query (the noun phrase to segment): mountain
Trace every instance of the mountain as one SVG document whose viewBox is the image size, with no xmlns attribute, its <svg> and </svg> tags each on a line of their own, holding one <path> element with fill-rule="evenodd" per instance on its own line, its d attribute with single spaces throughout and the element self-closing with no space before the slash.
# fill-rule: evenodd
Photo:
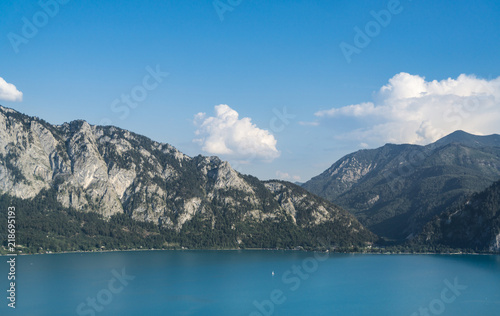
<svg viewBox="0 0 500 316">
<path fill-rule="evenodd" d="M 155 224 L 163 230 L 174 232 L 167 235 L 195 247 L 201 245 L 208 247 L 290 247 L 319 244 L 319 237 L 335 246 L 362 245 L 375 239 L 374 235 L 366 229 L 348 212 L 324 200 L 289 182 L 271 181 L 263 182 L 252 176 L 240 174 L 219 158 L 201 156 L 189 157 L 170 145 L 156 142 L 146 137 L 112 126 L 93 126 L 81 120 L 54 126 L 39 118 L 27 116 L 9 108 L 0 107 L 0 193 L 5 199 L 10 197 L 30 208 L 31 215 L 26 213 L 26 221 L 47 211 L 47 200 L 53 208 L 65 213 L 58 218 L 85 223 L 75 211 L 98 214 L 106 221 L 124 215 L 135 221 Z M 131 227 L 121 226 L 126 231 Z"/>
<path fill-rule="evenodd" d="M 402 239 L 414 237 L 428 220 L 442 212 L 460 197 L 483 190 L 500 178 L 500 135 L 476 136 L 461 131 L 457 131 L 427 146 L 423 146 L 404 144 L 400 145 L 388 144 L 377 149 L 361 150 L 343 157 L 321 174 L 311 179 L 303 185 L 305 189 L 339 205 L 354 214 L 366 226 L 378 235 L 393 239 Z"/>
<path fill-rule="evenodd" d="M 431 147 L 441 147 L 450 144 L 461 144 L 471 148 L 492 147 L 499 146 L 500 139 L 500 135 L 496 135 L 496 134 L 484 136 L 473 135 L 460 130 L 458 130 L 440 139 L 431 145 Z"/>
<path fill-rule="evenodd" d="M 437 247 L 444 246 L 454 248 L 464 248 L 476 251 L 487 251 L 496 252 L 500 251 L 500 180 L 478 194 L 477 193 L 458 203 L 445 212 L 436 217 L 423 227 L 423 231 L 411 243 L 415 245 L 423 245 L 426 247 Z"/>
</svg>

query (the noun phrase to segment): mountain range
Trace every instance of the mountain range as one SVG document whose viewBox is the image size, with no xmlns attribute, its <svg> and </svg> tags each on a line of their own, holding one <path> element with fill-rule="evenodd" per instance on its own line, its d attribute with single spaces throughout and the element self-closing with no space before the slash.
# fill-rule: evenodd
<svg viewBox="0 0 500 316">
<path fill-rule="evenodd" d="M 466 249 L 472 251 L 500 251 L 500 223 L 498 218 L 500 178 L 500 135 L 479 136 L 457 131 L 429 145 L 389 144 L 376 149 L 361 150 L 343 157 L 321 174 L 302 184 L 276 180 L 262 181 L 250 175 L 241 174 L 220 158 L 203 156 L 190 157 L 171 146 L 114 126 L 96 126 L 80 120 L 58 125 L 0 106 L 0 214 L 5 214 L 11 204 L 18 209 L 19 248 L 25 252 L 143 248 L 269 248 L 340 249 L 349 251 L 394 243 L 405 246 L 406 251 L 437 251 L 441 249 Z M 5 225 L 0 227 L 0 234 L 6 234 Z"/>
<path fill-rule="evenodd" d="M 281 181 L 261 181 L 252 176 L 241 174 L 220 158 L 203 156 L 189 157 L 173 147 L 113 126 L 95 126 L 81 120 L 54 126 L 36 117 L 31 117 L 9 108 L 0 107 L 0 194 L 6 199 L 13 199 L 24 206 L 25 224 L 34 218 L 43 221 L 56 209 L 66 213 L 56 218 L 60 225 L 77 222 L 82 228 L 90 222 L 73 211 L 98 214 L 103 221 L 93 225 L 107 228 L 82 230 L 76 225 L 64 228 L 62 233 L 55 237 L 50 234 L 39 237 L 38 242 L 53 245 L 47 239 L 89 234 L 97 238 L 104 231 L 115 230 L 113 234 L 129 231 L 131 227 L 109 228 L 113 218 L 125 218 L 136 222 L 154 224 L 162 231 L 164 244 L 168 244 L 173 240 L 195 247 L 279 247 L 283 248 L 316 247 L 320 245 L 344 247 L 363 246 L 377 238 L 348 212 L 292 183 Z M 74 250 L 74 246 L 58 243 L 57 250 Z M 25 229 L 36 232 L 39 223 L 34 221 Z M 151 232 L 144 231 L 144 236 L 158 234 L 157 229 Z"/>
<path fill-rule="evenodd" d="M 485 189 L 500 178 L 500 135 L 480 136 L 472 135 L 462 131 L 457 131 L 431 144 L 424 146 L 405 144 L 400 145 L 388 144 L 376 149 L 361 150 L 343 157 L 322 173 L 303 184 L 305 189 L 339 205 L 352 213 L 368 228 L 375 233 L 387 239 L 403 240 L 412 238 L 419 234 L 426 223 L 446 210 L 460 199 Z"/>
</svg>

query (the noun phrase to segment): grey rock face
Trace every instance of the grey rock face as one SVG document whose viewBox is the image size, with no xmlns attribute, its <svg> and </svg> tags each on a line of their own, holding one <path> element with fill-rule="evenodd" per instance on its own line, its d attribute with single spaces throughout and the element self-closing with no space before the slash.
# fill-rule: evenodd
<svg viewBox="0 0 500 316">
<path fill-rule="evenodd" d="M 495 252 L 500 252 L 500 233 L 496 235 L 496 236 L 493 240 L 489 249 L 490 251 Z"/>
<path fill-rule="evenodd" d="M 188 157 L 169 144 L 158 143 L 147 138 L 112 126 L 93 126 L 84 121 L 75 121 L 56 126 L 37 118 L 30 117 L 8 108 L 0 107 L 0 193 L 27 199 L 33 198 L 42 190 L 55 190 L 58 201 L 64 206 L 87 212 L 96 212 L 108 217 L 120 213 L 126 213 L 136 220 L 153 222 L 165 227 L 180 230 L 187 223 L 196 218 L 214 223 L 222 210 L 236 221 L 261 222 L 268 219 L 275 221 L 292 221 L 303 228 L 341 219 L 348 225 L 355 222 L 357 229 L 364 229 L 351 214 L 329 203 L 290 183 L 282 182 L 269 182 L 265 184 L 253 177 L 241 175 L 226 162 L 216 157 Z"/>
<path fill-rule="evenodd" d="M 308 229 L 324 225 L 337 225 L 343 229 L 347 230 L 351 234 L 363 233 L 372 234 L 356 220 L 354 216 L 347 216 L 342 209 L 321 198 L 312 195 L 307 191 L 299 186 L 285 181 L 270 180 L 265 182 L 265 186 L 273 193 L 274 198 L 285 211 L 287 215 L 291 217 L 294 222 L 302 228 Z"/>
</svg>

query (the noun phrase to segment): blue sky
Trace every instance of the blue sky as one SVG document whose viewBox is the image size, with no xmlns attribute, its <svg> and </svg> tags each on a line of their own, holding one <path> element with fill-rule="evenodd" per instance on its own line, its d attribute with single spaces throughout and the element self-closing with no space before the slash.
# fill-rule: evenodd
<svg viewBox="0 0 500 316">
<path fill-rule="evenodd" d="M 240 170 L 263 179 L 280 178 L 295 181 L 305 181 L 321 172 L 344 155 L 362 148 L 374 148 L 389 142 L 428 143 L 456 129 L 481 134 L 500 133 L 500 79 L 500 3 L 496 1 L 428 1 L 424 0 L 354 1 L 113 1 L 5 1 L 0 2 L 0 76 L 4 81 L 4 98 L 0 88 L 0 104 L 57 124 L 82 118 L 93 124 L 112 124 L 172 145 L 189 155 L 219 155 Z M 7 84 L 13 84 L 23 98 L 9 97 Z M 346 57 L 341 48 L 350 45 L 356 52 Z M 121 96 L 136 96 L 127 104 Z"/>
</svg>

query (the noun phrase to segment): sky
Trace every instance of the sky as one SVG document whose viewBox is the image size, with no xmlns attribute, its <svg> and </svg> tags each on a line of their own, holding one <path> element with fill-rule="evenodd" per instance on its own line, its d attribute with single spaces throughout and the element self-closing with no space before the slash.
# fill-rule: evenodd
<svg viewBox="0 0 500 316">
<path fill-rule="evenodd" d="M 500 4 L 497 0 L 480 1 L 460 0 L 439 1 L 421 0 L 313 1 L 297 0 L 115 1 L 50 0 L 31 1 L 2 0 L 0 6 L 0 104 L 56 124 L 82 119 L 92 124 L 117 126 L 171 145 L 189 155 L 216 155 L 230 162 L 238 171 L 265 179 L 279 179 L 304 182 L 323 171 L 344 155 L 362 149 L 376 148 L 387 143 L 428 144 L 458 129 L 480 135 L 500 133 Z"/>
</svg>

